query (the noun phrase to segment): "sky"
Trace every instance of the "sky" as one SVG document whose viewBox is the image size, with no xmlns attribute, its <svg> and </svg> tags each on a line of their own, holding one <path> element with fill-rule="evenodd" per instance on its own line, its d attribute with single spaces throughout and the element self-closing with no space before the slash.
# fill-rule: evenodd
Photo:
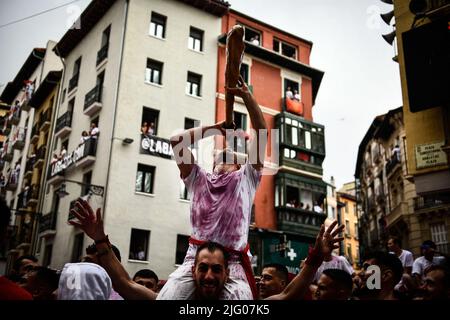
<svg viewBox="0 0 450 320">
<path fill-rule="evenodd" d="M 310 58 L 310 66 L 325 72 L 313 109 L 314 121 L 325 126 L 326 144 L 326 157 L 324 163 L 324 180 L 329 181 L 330 177 L 334 176 L 338 189 L 344 183 L 353 181 L 357 155 L 359 145 L 375 116 L 385 113 L 402 105 L 402 99 L 398 64 L 392 61 L 394 54 L 394 47 L 385 42 L 381 36 L 392 31 L 393 27 L 385 24 L 378 15 L 392 10 L 392 6 L 376 0 L 228 0 L 233 9 L 305 39 L 314 42 Z M 45 47 L 49 39 L 58 41 L 76 18 L 91 0 L 36 0 L 0 0 L 0 91 L 13 79 L 34 47 Z M 71 4 L 14 24 L 6 24 L 67 3 Z"/>
</svg>

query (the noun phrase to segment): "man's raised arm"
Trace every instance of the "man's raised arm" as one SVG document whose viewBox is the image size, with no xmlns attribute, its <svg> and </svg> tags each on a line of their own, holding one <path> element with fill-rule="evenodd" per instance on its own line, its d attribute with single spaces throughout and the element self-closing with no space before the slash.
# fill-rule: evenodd
<svg viewBox="0 0 450 320">
<path fill-rule="evenodd" d="M 189 176 L 192 170 L 195 161 L 194 157 L 188 147 L 200 140 L 211 136 L 218 135 L 224 135 L 223 121 L 218 123 L 210 126 L 205 126 L 197 127 L 190 129 L 184 131 L 171 137 L 170 139 L 174 154 L 175 159 L 179 168 L 181 175 L 183 179 Z"/>
<path fill-rule="evenodd" d="M 115 290 L 126 300 L 155 300 L 157 296 L 155 292 L 131 280 L 128 274 L 111 249 L 109 242 L 104 232 L 100 209 L 98 208 L 95 216 L 89 204 L 81 199 L 76 202 L 77 210 L 73 209 L 71 211 L 80 222 L 69 221 L 70 224 L 80 228 L 91 238 L 95 241 L 97 249 L 97 256 L 101 262 L 101 266 L 106 270 L 112 281 Z"/>
<path fill-rule="evenodd" d="M 245 104 L 249 114 L 253 128 L 256 132 L 254 139 L 249 146 L 248 154 L 253 163 L 251 163 L 256 170 L 260 170 L 263 168 L 264 164 L 265 151 L 267 142 L 267 126 L 262 112 L 259 106 L 242 77 L 241 75 L 238 83 L 239 87 L 235 88 L 226 88 L 227 93 L 230 93 L 241 97 Z"/>
</svg>

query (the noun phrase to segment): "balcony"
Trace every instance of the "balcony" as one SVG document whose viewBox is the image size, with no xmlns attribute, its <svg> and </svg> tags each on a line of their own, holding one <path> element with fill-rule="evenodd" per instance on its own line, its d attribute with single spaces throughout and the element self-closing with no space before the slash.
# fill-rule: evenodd
<svg viewBox="0 0 450 320">
<path fill-rule="evenodd" d="M 277 214 L 278 220 L 278 229 L 283 231 L 295 233 L 306 237 L 315 238 L 325 220 L 327 215 L 323 213 L 319 213 L 291 207 L 276 207 Z"/>
<path fill-rule="evenodd" d="M 8 143 L 4 145 L 4 150 L 3 157 L 2 157 L 5 162 L 9 162 L 12 161 L 14 153 L 14 151 L 11 145 L 11 144 Z"/>
<path fill-rule="evenodd" d="M 39 140 L 39 136 L 40 132 L 38 128 L 38 127 L 37 123 L 32 129 L 31 136 L 30 144 L 36 144 Z"/>
<path fill-rule="evenodd" d="M 22 150 L 25 144 L 26 130 L 25 128 L 18 128 L 14 136 L 12 144 L 13 149 L 20 150 Z"/>
<path fill-rule="evenodd" d="M 386 164 L 386 174 L 389 179 L 398 169 L 401 169 L 401 163 L 397 154 L 394 154 L 391 158 Z"/>
<path fill-rule="evenodd" d="M 65 113 L 57 119 L 55 132 L 55 136 L 62 139 L 63 138 L 67 136 L 71 132 L 72 116 L 72 111 L 68 111 Z"/>
<path fill-rule="evenodd" d="M 40 190 L 39 185 L 32 185 L 29 191 L 29 195 L 27 201 L 27 205 L 30 206 L 34 207 L 35 206 L 38 204 L 39 192 Z"/>
<path fill-rule="evenodd" d="M 86 115 L 91 116 L 95 114 L 97 112 L 102 108 L 102 84 L 99 84 L 86 94 L 85 98 L 84 109 L 83 113 Z"/>
<path fill-rule="evenodd" d="M 39 221 L 39 233 L 41 234 L 45 233 L 42 236 L 54 234 L 56 233 L 56 225 L 57 215 L 55 212 L 52 212 L 42 215 Z"/>
<path fill-rule="evenodd" d="M 376 202 L 380 204 L 382 204 L 386 202 L 386 198 L 385 196 L 383 187 L 379 186 L 376 190 Z"/>
<path fill-rule="evenodd" d="M 3 131 L 3 135 L 8 136 L 11 131 L 12 126 L 11 122 L 7 119 L 5 119 L 4 122 L 3 130 L 1 131 Z"/>
<path fill-rule="evenodd" d="M 36 159 L 34 165 L 35 168 L 42 168 L 43 165 L 45 161 L 46 148 L 45 146 L 41 146 L 38 150 L 36 154 Z"/>
<path fill-rule="evenodd" d="M 27 207 L 27 199 L 29 190 L 30 189 L 22 191 L 18 196 L 17 207 L 18 210 L 22 209 L 26 209 Z"/>
<path fill-rule="evenodd" d="M 402 216 L 408 214 L 408 207 L 407 202 L 400 202 L 397 206 L 392 209 L 386 216 L 386 227 L 390 227 L 401 219 Z"/>
<path fill-rule="evenodd" d="M 29 99 L 26 99 L 22 104 L 21 109 L 24 111 L 28 111 L 26 112 L 30 111 L 31 107 L 31 105 L 29 103 Z"/>
<path fill-rule="evenodd" d="M 17 190 L 18 184 L 18 173 L 12 173 L 10 176 L 8 183 L 6 185 L 5 189 L 9 191 L 13 191 Z"/>
<path fill-rule="evenodd" d="M 77 163 L 77 166 L 82 167 L 86 167 L 93 164 L 95 162 L 96 158 L 97 138 L 91 138 L 87 140 L 86 140 L 84 144 L 83 156 L 81 158 Z"/>
<path fill-rule="evenodd" d="M 42 113 L 39 122 L 39 129 L 44 131 L 48 129 L 50 126 L 51 114 L 50 110 L 45 111 L 47 112 Z"/>
<path fill-rule="evenodd" d="M 450 208 L 450 194 L 446 193 L 442 193 L 440 194 L 436 194 L 421 196 L 414 198 L 414 208 L 417 213 L 419 213 L 444 212 L 448 211 Z"/>
<path fill-rule="evenodd" d="M 96 66 L 99 66 L 108 56 L 108 54 L 109 44 L 106 44 L 98 51 L 97 56 Z"/>
<path fill-rule="evenodd" d="M 68 93 L 69 95 L 78 85 L 79 73 L 77 73 L 69 80 Z"/>
<path fill-rule="evenodd" d="M 24 179 L 26 179 L 31 180 L 33 173 L 34 164 L 35 160 L 35 157 L 32 157 L 27 160 L 25 168 Z"/>
<path fill-rule="evenodd" d="M 59 184 L 64 181 L 65 177 L 63 172 L 58 173 L 52 176 L 51 177 L 51 173 L 53 172 L 49 171 L 48 176 L 48 181 L 47 179 L 48 184 L 52 185 L 56 185 Z"/>
<path fill-rule="evenodd" d="M 18 125 L 20 121 L 20 115 L 21 109 L 19 108 L 10 116 L 9 121 L 12 125 Z"/>
</svg>

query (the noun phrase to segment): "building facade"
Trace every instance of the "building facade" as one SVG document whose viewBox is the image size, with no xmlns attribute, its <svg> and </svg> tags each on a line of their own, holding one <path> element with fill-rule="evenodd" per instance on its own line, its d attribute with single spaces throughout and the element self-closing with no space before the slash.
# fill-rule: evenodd
<svg viewBox="0 0 450 320">
<path fill-rule="evenodd" d="M 352 193 L 351 184 L 347 184 L 337 192 L 337 200 L 339 204 L 340 218 L 339 223 L 345 226 L 344 235 L 344 241 L 340 245 L 340 254 L 346 257 L 354 269 L 358 269 L 360 261 L 359 250 L 359 239 L 358 218 L 358 214 L 355 195 Z"/>
<path fill-rule="evenodd" d="M 55 128 L 56 141 L 52 148 L 58 152 L 66 149 L 66 156 L 48 167 L 48 179 L 49 191 L 44 200 L 43 211 L 57 216 L 55 225 L 50 227 L 49 237 L 41 233 L 40 256 L 47 259 L 53 267 L 60 267 L 68 261 L 77 261 L 91 241 L 78 229 L 67 225 L 67 221 L 74 218 L 68 213 L 77 198 L 85 197 L 93 207 L 102 209 L 106 233 L 121 252 L 123 265 L 131 275 L 143 268 L 153 269 L 161 278 L 166 278 L 183 261 L 190 233 L 189 203 L 175 161 L 171 160 L 172 154 L 169 138 L 177 130 L 189 128 L 199 124 L 212 124 L 215 120 L 215 96 L 217 65 L 217 38 L 221 30 L 221 16 L 229 8 L 221 1 L 137 1 L 92 1 L 80 18 L 81 30 L 69 30 L 58 43 L 55 50 L 65 62 L 61 97 L 58 103 L 58 118 Z M 205 141 L 195 147 L 198 154 L 212 154 L 214 141 Z M 92 132 L 93 127 L 96 134 L 82 138 L 83 131 Z M 213 165 L 206 162 L 199 156 L 198 162 L 205 167 Z"/>
<path fill-rule="evenodd" d="M 61 73 L 62 64 L 59 58 L 52 52 L 55 42 L 48 41 L 46 48 L 34 49 L 13 81 L 8 84 L 1 96 L 1 100 L 11 105 L 10 113 L 6 127 L 7 138 L 5 142 L 5 148 L 6 164 L 3 173 L 7 178 L 5 188 L 7 192 L 5 199 L 14 213 L 12 229 L 8 246 L 7 271 L 18 256 L 31 253 L 39 219 L 41 215 L 38 205 L 43 179 L 42 170 L 45 166 L 51 134 L 50 126 L 53 120 L 57 89 Z"/>
<path fill-rule="evenodd" d="M 398 55 L 394 59 L 399 65 L 403 102 L 403 119 L 405 139 L 404 151 L 407 165 L 404 174 L 408 182 L 403 185 L 417 193 L 414 203 L 403 203 L 404 211 L 414 212 L 407 229 L 410 248 L 417 254 L 422 240 L 430 239 L 436 242 L 441 253 L 449 253 L 450 222 L 449 218 L 450 206 L 450 104 L 448 70 L 450 63 L 447 57 L 450 52 L 449 42 L 448 19 L 450 12 L 450 4 L 445 0 L 434 0 L 420 1 L 398 0 L 393 2 L 393 10 L 395 21 L 395 32 Z M 409 188 L 409 183 L 413 184 L 414 188 Z M 403 239 L 406 231 L 402 229 Z M 395 221 L 387 220 L 388 224 Z"/>
<path fill-rule="evenodd" d="M 308 245 L 314 241 L 320 227 L 326 217 L 326 208 L 327 184 L 322 181 L 322 163 L 325 157 L 324 126 L 313 122 L 312 109 L 324 73 L 310 66 L 309 61 L 312 46 L 311 42 L 281 30 L 231 9 L 223 18 L 218 59 L 218 74 L 216 121 L 225 120 L 225 105 L 224 78 L 226 62 L 225 42 L 226 34 L 235 24 L 243 25 L 245 32 L 245 48 L 241 72 L 244 79 L 248 84 L 260 106 L 269 130 L 269 137 L 265 163 L 265 172 L 272 172 L 263 176 L 254 200 L 254 211 L 249 243 L 254 256 L 253 265 L 257 273 L 265 263 L 275 262 L 285 264 L 292 273 L 298 272 L 301 259 L 306 256 Z M 241 99 L 237 98 L 234 107 L 234 116 L 237 127 L 248 131 L 251 127 L 249 115 Z M 272 129 L 278 130 L 278 137 L 273 134 Z M 315 212 L 313 206 L 317 204 Z"/>
</svg>

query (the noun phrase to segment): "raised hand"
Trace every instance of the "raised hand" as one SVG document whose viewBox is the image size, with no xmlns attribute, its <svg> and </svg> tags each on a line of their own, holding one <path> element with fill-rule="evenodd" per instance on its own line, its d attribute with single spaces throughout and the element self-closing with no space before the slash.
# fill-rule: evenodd
<svg viewBox="0 0 450 320">
<path fill-rule="evenodd" d="M 242 76 L 240 74 L 237 87 L 225 87 L 227 93 L 243 98 L 250 93 L 249 89 L 244 80 Z"/>
<path fill-rule="evenodd" d="M 91 207 L 88 202 L 80 198 L 76 201 L 75 208 L 70 210 L 70 211 L 80 222 L 72 220 L 68 222 L 68 223 L 81 229 L 91 238 L 96 241 L 97 240 L 101 240 L 106 237 L 103 226 L 103 221 L 101 215 L 101 210 L 102 209 L 98 208 L 95 215 Z"/>
<path fill-rule="evenodd" d="M 314 248 L 321 254 L 324 256 L 330 255 L 333 250 L 339 248 L 339 243 L 345 239 L 343 237 L 339 237 L 340 232 L 342 232 L 344 228 L 344 225 L 340 225 L 335 229 L 338 222 L 334 221 L 328 228 L 325 232 L 325 225 L 322 225 L 319 233 L 316 239 L 315 246 Z"/>
</svg>

